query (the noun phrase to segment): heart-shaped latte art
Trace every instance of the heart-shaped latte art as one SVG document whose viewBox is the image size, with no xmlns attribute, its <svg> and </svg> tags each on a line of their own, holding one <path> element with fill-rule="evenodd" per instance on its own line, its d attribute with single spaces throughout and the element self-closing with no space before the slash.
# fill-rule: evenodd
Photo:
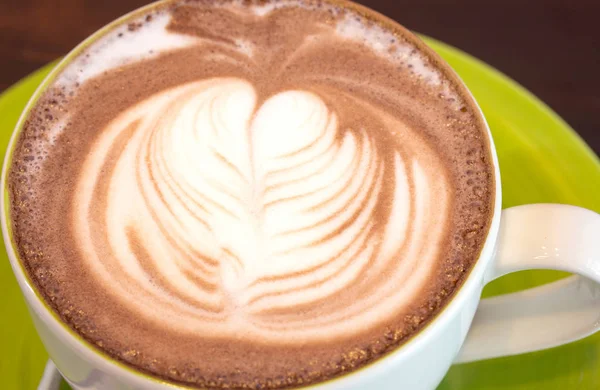
<svg viewBox="0 0 600 390">
<path fill-rule="evenodd" d="M 124 304 L 145 316 L 185 332 L 202 332 L 219 337 L 261 337 L 268 341 L 325 339 L 332 335 L 350 334 L 381 323 L 391 315 L 396 315 L 420 292 L 436 263 L 450 205 L 449 186 L 442 161 L 414 129 L 357 98 L 347 97 L 368 116 L 376 117 L 372 128 L 345 128 L 325 96 L 302 90 L 283 91 L 261 100 L 251 83 L 237 78 L 216 78 L 187 84 L 159 93 L 124 111 L 102 131 L 82 169 L 73 208 L 78 245 L 88 265 L 108 291 L 120 297 Z M 394 135 L 395 142 L 383 141 L 376 136 L 381 130 Z"/>
</svg>

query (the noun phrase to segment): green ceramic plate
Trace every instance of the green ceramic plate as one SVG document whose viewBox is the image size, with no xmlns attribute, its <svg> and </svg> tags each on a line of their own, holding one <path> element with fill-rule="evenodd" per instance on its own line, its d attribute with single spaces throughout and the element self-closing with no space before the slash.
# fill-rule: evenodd
<svg viewBox="0 0 600 390">
<path fill-rule="evenodd" d="M 428 43 L 453 66 L 471 90 L 483 109 L 493 133 L 499 156 L 504 196 L 503 207 L 536 202 L 554 202 L 575 204 L 600 212 L 600 163 L 595 155 L 564 121 L 523 88 L 490 67 L 455 49 L 427 38 Z M 440 387 L 441 390 L 468 389 L 600 389 L 600 333 L 579 342 L 550 350 L 513 357 L 455 366 L 450 371 Z M 34 329 L 5 254 L 1 255 L 0 262 L 0 339 L 0 376 L 3 389 L 35 389 L 43 371 L 47 355 Z M 51 69 L 51 64 L 23 80 L 0 96 L 0 151 L 4 151 L 19 115 L 33 91 Z M 484 291 L 486 296 L 508 292 L 544 283 L 562 277 L 561 273 L 537 271 L 515 274 L 496 281 Z"/>
</svg>

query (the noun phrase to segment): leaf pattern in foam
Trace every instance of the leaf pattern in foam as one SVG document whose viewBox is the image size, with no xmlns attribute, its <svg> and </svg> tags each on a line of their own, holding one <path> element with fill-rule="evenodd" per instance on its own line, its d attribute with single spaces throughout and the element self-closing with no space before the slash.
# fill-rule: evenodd
<svg viewBox="0 0 600 390">
<path fill-rule="evenodd" d="M 327 325 L 338 330 L 352 326 L 349 317 L 365 325 L 405 304 L 404 297 L 419 288 L 435 258 L 433 249 L 415 230 L 428 230 L 430 242 L 441 233 L 441 227 L 430 227 L 436 213 L 429 214 L 428 208 L 445 213 L 445 201 L 442 195 L 434 205 L 430 192 L 445 185 L 432 182 L 429 171 L 437 169 L 433 152 L 423 153 L 423 163 L 403 157 L 396 145 L 382 145 L 374 129 L 342 125 L 339 115 L 316 93 L 299 90 L 284 91 L 261 100 L 253 86 L 244 80 L 217 78 L 188 84 L 162 92 L 126 110 L 104 129 L 82 171 L 75 213 L 82 250 L 90 265 L 113 292 L 128 297 L 128 304 L 159 320 L 171 317 L 179 326 L 200 329 L 215 321 L 233 326 L 220 328 L 226 334 L 237 332 L 239 321 L 264 332 L 298 331 Z M 409 131 L 376 110 L 365 106 L 365 115 L 376 115 L 385 126 L 394 126 L 394 131 Z M 423 149 L 418 139 L 404 138 L 406 142 Z M 416 202 L 410 193 L 421 193 Z"/>
</svg>

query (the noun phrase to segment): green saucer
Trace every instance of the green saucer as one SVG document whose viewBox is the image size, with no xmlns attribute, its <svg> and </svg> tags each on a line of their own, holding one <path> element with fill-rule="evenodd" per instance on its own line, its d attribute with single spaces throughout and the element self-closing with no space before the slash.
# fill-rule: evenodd
<svg viewBox="0 0 600 390">
<path fill-rule="evenodd" d="M 564 121 L 537 99 L 517 84 L 495 70 L 460 51 L 430 39 L 425 40 L 454 67 L 473 93 L 485 114 L 494 136 L 500 161 L 505 207 L 537 202 L 553 202 L 574 204 L 600 212 L 600 163 L 595 155 Z M 540 352 L 455 366 L 450 371 L 440 387 L 444 390 L 485 389 L 600 389 L 600 333 L 573 344 Z M 0 261 L 0 338 L 0 376 L 3 389 L 27 390 L 36 388 L 48 357 L 35 331 L 6 256 L 2 253 Z M 27 101 L 37 86 L 53 66 L 49 65 L 10 88 L 0 96 L 0 151 L 4 152 L 16 122 Z M 565 276 L 561 273 L 548 271 L 531 271 L 502 278 L 486 288 L 484 295 L 488 296 L 513 291 L 547 282 Z"/>
</svg>

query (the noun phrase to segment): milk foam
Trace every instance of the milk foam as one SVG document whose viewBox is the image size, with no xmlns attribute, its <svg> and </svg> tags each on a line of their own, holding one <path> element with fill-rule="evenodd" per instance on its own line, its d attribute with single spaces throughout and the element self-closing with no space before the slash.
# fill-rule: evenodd
<svg viewBox="0 0 600 390">
<path fill-rule="evenodd" d="M 374 220 L 385 179 L 380 152 L 368 137 L 368 129 L 339 129 L 337 117 L 316 94 L 290 90 L 271 97 L 258 108 L 254 87 L 244 80 L 219 78 L 192 83 L 157 94 L 128 110 L 106 127 L 82 170 L 76 198 L 75 229 L 88 266 L 96 272 L 106 286 L 143 315 L 188 331 L 229 336 L 244 332 L 274 340 L 286 340 L 292 337 L 326 338 L 372 325 L 411 302 L 412 296 L 422 288 L 437 258 L 436 244 L 441 239 L 442 227 L 434 222 L 447 213 L 446 183 L 423 169 L 431 161 L 407 160 L 397 152 L 391 169 L 395 172 L 392 209 L 386 221 Z M 317 318 L 269 322 L 269 312 L 314 306 L 356 283 L 356 277 L 367 268 L 373 273 L 390 268 L 386 280 L 371 287 L 370 292 L 354 301 L 336 305 L 334 310 Z M 90 209 L 106 207 L 103 231 L 108 237 L 110 248 L 94 246 L 94 229 L 100 221 L 89 221 Z M 98 180 L 108 181 L 106 205 L 98 204 Z M 141 258 L 131 248 L 130 233 L 135 232 L 146 255 Z M 128 140 L 117 158 L 114 152 L 123 136 Z M 394 124 L 397 130 L 410 132 L 403 123 Z M 166 282 L 159 286 L 154 282 L 158 276 Z M 376 222 L 385 226 L 375 229 Z"/>
<path fill-rule="evenodd" d="M 166 28 L 171 18 L 170 13 L 158 13 L 147 21 L 145 16 L 113 29 L 100 39 L 92 44 L 71 64 L 62 72 L 57 80 L 58 84 L 71 88 L 78 84 L 81 84 L 107 71 L 135 61 L 142 61 L 159 55 L 166 50 L 173 50 L 187 47 L 199 43 L 197 39 L 184 35 L 170 33 Z"/>
</svg>

